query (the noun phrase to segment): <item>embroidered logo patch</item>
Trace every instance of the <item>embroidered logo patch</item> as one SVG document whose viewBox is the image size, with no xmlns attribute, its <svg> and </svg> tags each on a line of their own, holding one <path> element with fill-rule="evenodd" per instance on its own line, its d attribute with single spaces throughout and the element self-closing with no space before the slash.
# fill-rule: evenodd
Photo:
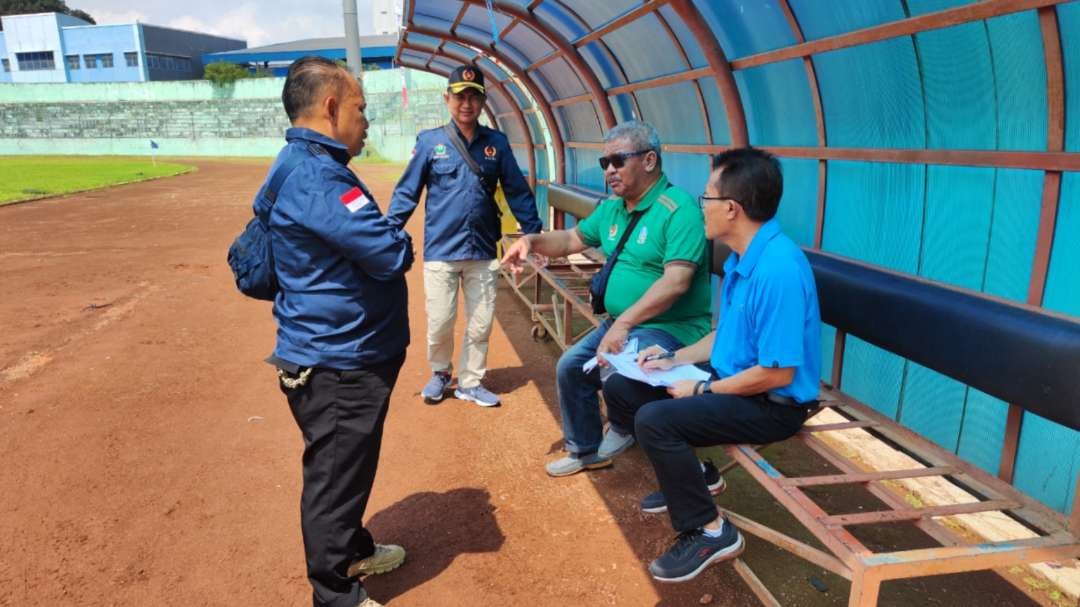
<svg viewBox="0 0 1080 607">
<path fill-rule="evenodd" d="M 353 187 L 338 198 L 351 213 L 355 213 L 369 203 L 370 199 L 366 197 L 358 187 Z"/>
<path fill-rule="evenodd" d="M 447 153 L 447 147 L 443 144 L 437 144 L 433 150 L 433 159 L 444 159 L 449 157 Z"/>
<path fill-rule="evenodd" d="M 497 152 L 496 148 L 493 146 L 487 146 L 484 150 L 485 158 L 492 159 L 496 158 Z"/>
<path fill-rule="evenodd" d="M 471 82 L 475 80 L 475 74 L 471 69 L 467 69 L 462 72 L 461 76 L 462 76 L 463 80 Z"/>
<path fill-rule="evenodd" d="M 609 229 L 609 237 L 608 235 L 609 240 L 614 240 L 618 232 L 618 228 L 617 224 L 612 224 Z"/>
<path fill-rule="evenodd" d="M 648 233 L 647 226 L 643 226 L 639 232 L 637 239 L 637 244 L 642 245 L 646 242 L 648 237 Z"/>
</svg>

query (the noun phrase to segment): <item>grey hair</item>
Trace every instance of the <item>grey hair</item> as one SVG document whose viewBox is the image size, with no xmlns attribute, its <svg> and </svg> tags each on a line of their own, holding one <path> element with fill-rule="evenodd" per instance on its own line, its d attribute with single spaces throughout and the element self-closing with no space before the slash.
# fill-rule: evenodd
<svg viewBox="0 0 1080 607">
<path fill-rule="evenodd" d="M 612 128 L 605 136 L 603 142 L 606 144 L 616 140 L 628 140 L 636 150 L 654 150 L 659 154 L 661 146 L 659 134 L 651 124 L 636 120 L 630 120 L 619 124 Z"/>
<path fill-rule="evenodd" d="M 661 158 L 661 142 L 657 130 L 649 123 L 637 120 L 630 120 L 618 124 L 605 135 L 603 142 L 607 144 L 617 140 L 625 140 L 629 142 L 635 151 L 653 150 L 656 154 L 659 165 Z"/>
</svg>

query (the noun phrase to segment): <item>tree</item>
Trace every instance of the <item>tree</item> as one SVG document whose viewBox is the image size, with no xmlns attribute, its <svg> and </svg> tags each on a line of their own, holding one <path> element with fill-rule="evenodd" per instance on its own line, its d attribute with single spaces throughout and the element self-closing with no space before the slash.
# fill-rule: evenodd
<svg viewBox="0 0 1080 607">
<path fill-rule="evenodd" d="M 250 75 L 247 69 L 240 65 L 223 61 L 209 63 L 204 70 L 204 79 L 210 81 L 216 85 L 221 86 L 233 83 L 238 80 L 250 77 Z"/>
<path fill-rule="evenodd" d="M 0 0 L 0 16 L 54 12 L 66 14 L 87 21 L 92 24 L 96 24 L 95 20 L 88 14 L 82 10 L 69 8 L 64 0 Z"/>
</svg>

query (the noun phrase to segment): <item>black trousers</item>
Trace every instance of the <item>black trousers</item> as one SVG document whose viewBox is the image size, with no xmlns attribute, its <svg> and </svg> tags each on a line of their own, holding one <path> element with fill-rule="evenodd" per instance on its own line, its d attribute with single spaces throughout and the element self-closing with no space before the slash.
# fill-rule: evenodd
<svg viewBox="0 0 1080 607">
<path fill-rule="evenodd" d="M 361 523 L 377 468 L 384 423 L 391 393 L 404 360 L 403 353 L 390 361 L 364 369 L 344 371 L 314 368 L 306 384 L 292 389 L 281 386 L 304 440 L 301 520 L 309 580 L 313 588 L 313 604 L 317 607 L 355 607 L 364 596 L 360 580 L 345 576 L 350 563 L 374 554 L 374 540 Z"/>
<path fill-rule="evenodd" d="M 694 448 L 737 443 L 765 444 L 789 438 L 801 428 L 808 414 L 808 407 L 773 403 L 762 397 L 746 397 L 718 394 L 707 394 L 677 399 L 671 398 L 663 388 L 657 388 L 615 374 L 604 383 L 603 392 L 610 420 L 620 427 L 633 428 L 638 441 L 652 463 L 660 488 L 664 495 L 673 528 L 679 532 L 692 530 L 712 521 L 718 516 L 718 510 L 709 492 Z"/>
</svg>

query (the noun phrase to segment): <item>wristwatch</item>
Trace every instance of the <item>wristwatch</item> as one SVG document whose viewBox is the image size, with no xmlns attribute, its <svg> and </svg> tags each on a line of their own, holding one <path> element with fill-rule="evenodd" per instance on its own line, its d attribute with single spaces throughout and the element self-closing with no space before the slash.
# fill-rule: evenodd
<svg viewBox="0 0 1080 607">
<path fill-rule="evenodd" d="M 695 389 L 695 394 L 712 394 L 711 385 L 711 381 L 705 380 L 700 380 Z"/>
</svg>

